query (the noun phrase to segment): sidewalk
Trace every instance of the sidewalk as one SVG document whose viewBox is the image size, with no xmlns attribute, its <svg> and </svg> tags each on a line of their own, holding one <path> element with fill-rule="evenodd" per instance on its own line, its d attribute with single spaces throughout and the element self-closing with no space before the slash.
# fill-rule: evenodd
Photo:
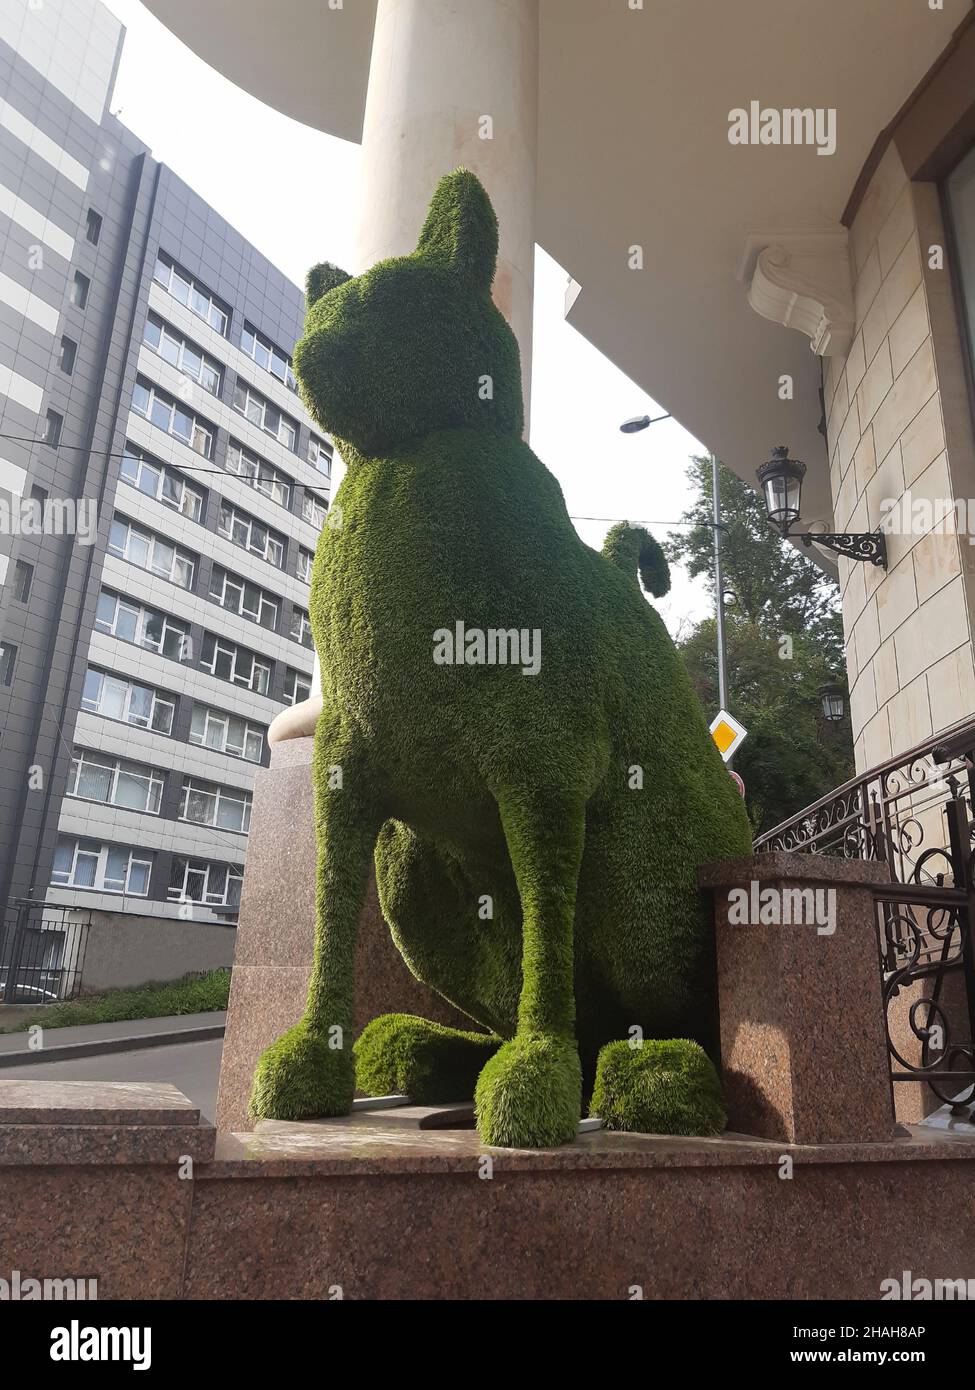
<svg viewBox="0 0 975 1390">
<path fill-rule="evenodd" d="M 226 1013 L 217 1011 L 202 1013 L 44 1029 L 42 1047 L 32 1050 L 29 1045 L 32 1034 L 25 1031 L 0 1035 L 0 1066 L 5 1067 L 147 1048 L 213 1040 L 223 1036 Z M 0 1026 L 3 1026 L 3 1011 L 0 1009 Z M 34 1021 L 43 1025 L 43 1017 Z"/>
</svg>

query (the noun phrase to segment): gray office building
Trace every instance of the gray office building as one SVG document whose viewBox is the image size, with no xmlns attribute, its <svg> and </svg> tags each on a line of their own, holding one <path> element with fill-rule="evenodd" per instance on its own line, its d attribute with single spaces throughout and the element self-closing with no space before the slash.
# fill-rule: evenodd
<svg viewBox="0 0 975 1390">
<path fill-rule="evenodd" d="M 308 616 L 310 565 L 328 506 L 332 449 L 299 402 L 289 356 L 302 330 L 304 295 L 107 111 L 125 32 L 112 14 L 93 0 L 0 0 L 0 906 L 24 899 L 197 922 L 233 919 L 239 897 L 255 771 L 268 757 L 266 730 L 275 713 L 308 694 L 313 662 Z"/>
</svg>

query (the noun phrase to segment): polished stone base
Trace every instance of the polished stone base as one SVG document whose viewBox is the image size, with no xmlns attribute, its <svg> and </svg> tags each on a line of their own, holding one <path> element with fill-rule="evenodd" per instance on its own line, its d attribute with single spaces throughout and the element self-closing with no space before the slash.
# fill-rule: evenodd
<svg viewBox="0 0 975 1390">
<path fill-rule="evenodd" d="M 98 1278 L 98 1297 L 224 1299 L 878 1299 L 888 1277 L 975 1278 L 975 1126 L 918 1127 L 885 1142 L 795 1146 L 733 1134 L 704 1140 L 593 1132 L 558 1150 L 518 1151 L 486 1148 L 472 1129 L 423 1129 L 426 1112 L 392 1122 L 388 1112 L 359 1110 L 347 1119 L 304 1124 L 263 1123 L 252 1133 L 216 1136 L 170 1087 L 86 1086 L 82 1083 L 0 1082 L 0 1269 L 33 1276 Z"/>
</svg>

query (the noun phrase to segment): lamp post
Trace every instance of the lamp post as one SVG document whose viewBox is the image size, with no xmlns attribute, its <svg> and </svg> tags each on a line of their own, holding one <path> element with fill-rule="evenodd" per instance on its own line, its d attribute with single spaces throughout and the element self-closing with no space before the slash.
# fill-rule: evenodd
<svg viewBox="0 0 975 1390">
<path fill-rule="evenodd" d="M 788 445 L 773 448 L 771 459 L 756 471 L 762 487 L 768 520 L 779 530 L 783 538 L 800 540 L 806 548 L 816 544 L 852 560 L 870 563 L 887 570 L 886 538 L 882 531 L 867 533 L 794 533 L 791 529 L 799 520 L 801 513 L 801 492 L 803 479 L 807 471 L 804 463 L 789 458 Z"/>
</svg>

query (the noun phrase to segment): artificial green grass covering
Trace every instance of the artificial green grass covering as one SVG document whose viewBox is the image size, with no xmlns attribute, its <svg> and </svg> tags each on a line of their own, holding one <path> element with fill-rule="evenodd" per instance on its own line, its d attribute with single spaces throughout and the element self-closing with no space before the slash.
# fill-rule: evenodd
<svg viewBox="0 0 975 1390">
<path fill-rule="evenodd" d="M 35 1024 L 54 1028 L 227 1010 L 231 974 L 229 970 L 212 970 L 202 975 L 190 975 L 169 983 L 152 983 L 137 987 L 113 989 L 67 1002 L 37 1007 L 28 1018 L 2 1032 L 23 1031 Z"/>
<path fill-rule="evenodd" d="M 724 1130 L 726 1119 L 719 1079 L 711 1061 L 699 1044 L 684 1039 L 646 1040 L 637 1048 L 628 1041 L 614 1041 L 603 1047 L 598 1057 L 596 1082 L 589 1113 L 603 1119 L 608 1129 L 672 1135 L 718 1135 Z"/>
<path fill-rule="evenodd" d="M 405 1094 L 418 1104 L 432 1105 L 466 1101 L 473 1095 L 478 1076 L 485 1063 L 498 1049 L 502 1040 L 489 1034 L 457 1030 L 411 1015 L 391 1014 L 378 1017 L 366 1027 L 354 1046 L 356 1084 L 361 1091 L 373 1096 Z"/>
<path fill-rule="evenodd" d="M 711 915 L 695 884 L 698 865 L 750 851 L 749 823 L 664 624 L 640 588 L 664 594 L 670 578 L 658 544 L 641 528 L 615 527 L 600 555 L 578 538 L 557 482 L 521 438 L 523 420 L 518 344 L 491 297 L 498 229 L 485 190 L 463 169 L 440 181 L 416 251 L 350 279 L 327 265 L 310 272 L 306 334 L 295 350 L 295 370 L 310 413 L 335 439 L 348 468 L 317 549 L 310 608 L 324 691 L 313 762 L 319 852 L 315 954 L 305 1018 L 263 1054 L 254 1080 L 253 1113 L 271 1117 L 342 1113 L 351 1105 L 357 1062 L 360 1088 L 433 1093 L 459 1085 L 464 1035 L 419 1034 L 399 1016 L 373 1024 L 353 1057 L 354 938 L 373 863 L 385 920 L 410 970 L 505 1045 L 484 1061 L 475 1086 L 479 1129 L 484 1142 L 518 1146 L 568 1142 L 594 1082 L 599 1049 L 638 1026 L 646 1038 L 690 1038 L 713 1049 L 716 1013 Z"/>
</svg>

